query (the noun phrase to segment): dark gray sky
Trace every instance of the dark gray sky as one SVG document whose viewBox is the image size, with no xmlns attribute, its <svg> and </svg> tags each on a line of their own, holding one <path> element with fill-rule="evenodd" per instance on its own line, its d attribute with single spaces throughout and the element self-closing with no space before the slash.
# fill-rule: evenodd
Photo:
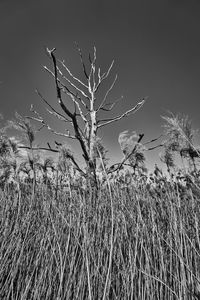
<svg viewBox="0 0 200 300">
<path fill-rule="evenodd" d="M 118 107 L 116 113 L 121 112 L 137 102 L 138 97 L 149 96 L 149 99 L 140 111 L 119 123 L 115 123 L 101 133 L 113 159 L 120 157 L 120 151 L 117 140 L 119 133 L 127 129 L 145 134 L 147 140 L 154 138 L 162 132 L 162 121 L 159 115 L 165 115 L 168 110 L 188 114 L 192 120 L 195 128 L 200 128 L 199 110 L 200 82 L 200 2 L 196 0 L 134 0 L 130 1 L 98 0 L 56 0 L 37 0 L 33 1 L 17 0 L 0 0 L 0 35 L 1 39 L 0 56 L 0 111 L 6 120 L 12 118 L 15 111 L 27 115 L 32 102 L 37 110 L 45 113 L 43 106 L 34 91 L 37 87 L 50 103 L 56 105 L 55 92 L 52 79 L 42 70 L 42 65 L 49 65 L 49 61 L 44 51 L 44 46 L 57 47 L 57 56 L 65 60 L 68 65 L 75 74 L 82 76 L 78 56 L 74 46 L 75 41 L 80 44 L 86 59 L 94 44 L 97 48 L 97 56 L 99 64 L 104 71 L 114 58 L 115 63 L 110 81 L 118 73 L 118 81 L 109 100 L 113 100 L 123 95 L 124 99 Z M 45 133 L 38 138 L 41 144 L 45 139 L 56 140 Z M 148 155 L 152 165 L 155 161 L 157 152 Z"/>
</svg>

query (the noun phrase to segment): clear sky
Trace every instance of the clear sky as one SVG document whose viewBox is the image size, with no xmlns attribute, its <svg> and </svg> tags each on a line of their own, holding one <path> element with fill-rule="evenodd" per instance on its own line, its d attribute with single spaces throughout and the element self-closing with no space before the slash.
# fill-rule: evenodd
<svg viewBox="0 0 200 300">
<path fill-rule="evenodd" d="M 117 114 L 136 104 L 139 97 L 149 96 L 149 99 L 140 111 L 119 123 L 115 123 L 101 132 L 110 155 L 113 160 L 120 158 L 120 149 L 117 141 L 119 133 L 125 130 L 135 131 L 139 133 L 144 133 L 147 141 L 162 133 L 162 120 L 160 115 L 165 115 L 168 110 L 176 114 L 180 112 L 188 115 L 192 119 L 195 128 L 200 128 L 199 108 L 200 103 L 200 0 L 125 0 L 121 1 L 107 0 L 37 0 L 33 1 L 17 0 L 0 0 L 0 36 L 1 40 L 0 53 L 0 111 L 6 119 L 13 118 L 15 110 L 24 115 L 29 114 L 30 105 L 34 104 L 35 109 L 42 112 L 47 120 L 51 121 L 45 111 L 43 105 L 35 93 L 35 88 L 39 89 L 49 102 L 56 105 L 55 91 L 53 81 L 42 69 L 42 65 L 49 65 L 49 60 L 44 51 L 45 46 L 57 48 L 57 56 L 64 59 L 73 72 L 78 76 L 82 76 L 78 55 L 74 46 L 74 41 L 78 42 L 86 58 L 94 45 L 97 47 L 97 56 L 99 64 L 104 71 L 114 58 L 115 64 L 109 82 L 118 73 L 118 80 L 109 100 L 114 100 L 122 95 L 124 99 L 115 110 Z M 45 141 L 61 140 L 43 132 L 38 139 L 39 145 L 45 145 Z M 155 152 L 148 155 L 150 164 L 154 164 L 159 153 Z M 55 124 L 56 130 L 59 124 Z"/>
</svg>

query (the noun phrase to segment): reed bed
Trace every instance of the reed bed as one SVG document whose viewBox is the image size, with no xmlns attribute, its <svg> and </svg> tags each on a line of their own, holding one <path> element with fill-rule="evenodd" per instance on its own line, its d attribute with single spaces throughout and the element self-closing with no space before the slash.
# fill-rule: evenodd
<svg viewBox="0 0 200 300">
<path fill-rule="evenodd" d="M 95 193 L 91 190 L 71 188 L 70 192 L 63 190 L 54 191 L 41 184 L 34 188 L 30 186 L 25 188 L 8 186 L 1 190 L 0 195 L 0 299 L 35 299 L 74 299 L 139 299 L 143 300 L 168 299 L 200 299 L 200 236 L 199 229 L 200 217 L 199 192 L 197 187 L 195 192 L 190 188 L 182 192 L 175 183 L 166 179 L 163 183 L 152 190 L 147 183 L 140 186 L 133 184 L 125 186 L 115 182 L 103 186 Z"/>
</svg>

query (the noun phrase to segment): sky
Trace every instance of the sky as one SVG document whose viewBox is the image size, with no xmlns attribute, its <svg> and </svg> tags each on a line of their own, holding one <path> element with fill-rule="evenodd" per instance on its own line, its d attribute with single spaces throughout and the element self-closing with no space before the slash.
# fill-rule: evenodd
<svg viewBox="0 0 200 300">
<path fill-rule="evenodd" d="M 51 48 L 56 47 L 56 56 L 64 60 L 76 76 L 83 78 L 81 66 L 75 46 L 75 41 L 81 47 L 85 61 L 95 45 L 97 49 L 97 64 L 105 71 L 114 58 L 115 63 L 109 79 L 102 89 L 106 90 L 116 74 L 118 74 L 118 79 L 109 99 L 109 103 L 123 95 L 123 99 L 114 110 L 116 114 L 122 113 L 138 102 L 138 98 L 145 96 L 149 97 L 144 106 L 135 114 L 102 130 L 99 135 L 104 139 L 104 144 L 109 150 L 109 155 L 112 161 L 118 161 L 122 156 L 118 142 L 118 137 L 120 133 L 127 130 L 145 134 L 144 141 L 150 140 L 160 135 L 163 131 L 163 121 L 160 115 L 167 115 L 168 111 L 186 114 L 192 119 L 194 128 L 200 128 L 199 110 L 200 82 L 200 2 L 196 0 L 125 0 L 121 1 L 107 0 L 37 0 L 33 1 L 17 0 L 0 0 L 0 35 L 1 39 L 0 54 L 0 113 L 4 115 L 4 120 L 13 119 L 15 111 L 22 115 L 30 115 L 30 107 L 32 103 L 35 109 L 41 113 L 47 121 L 57 129 L 65 130 L 58 123 L 48 116 L 44 106 L 35 92 L 37 88 L 49 102 L 57 108 L 55 88 L 53 80 L 43 69 L 44 65 L 50 66 L 50 62 L 45 52 L 45 47 Z M 46 132 L 42 132 L 38 137 L 37 143 L 41 146 L 45 146 L 47 141 L 62 140 Z M 152 166 L 158 161 L 158 150 L 147 154 L 148 165 Z M 65 140 L 77 152 L 77 146 L 69 140 Z"/>
</svg>

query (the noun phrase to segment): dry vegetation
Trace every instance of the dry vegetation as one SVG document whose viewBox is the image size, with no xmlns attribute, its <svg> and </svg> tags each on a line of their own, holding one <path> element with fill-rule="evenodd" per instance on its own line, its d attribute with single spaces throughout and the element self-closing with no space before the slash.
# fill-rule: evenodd
<svg viewBox="0 0 200 300">
<path fill-rule="evenodd" d="M 199 181 L 196 177 L 196 183 L 187 182 L 185 187 L 177 182 L 154 176 L 154 188 L 143 178 L 141 182 L 130 173 L 126 173 L 126 177 L 122 176 L 101 187 L 96 195 L 90 190 L 72 186 L 67 190 L 52 185 L 38 184 L 34 187 L 32 183 L 15 185 L 6 183 L 1 190 L 0 199 L 1 228 L 0 251 L 1 256 L 0 281 L 0 299 L 195 299 L 199 299 L 200 269 L 200 235 L 199 230 L 200 214 L 199 195 Z M 95 207 L 93 204 L 95 195 Z"/>
<path fill-rule="evenodd" d="M 105 148 L 96 134 L 98 127 L 117 121 L 135 111 L 143 105 L 144 101 L 140 102 L 126 113 L 111 119 L 99 120 L 96 113 L 101 109 L 108 111 L 115 106 L 115 102 L 105 106 L 106 96 L 96 111 L 94 107 L 96 49 L 94 53 L 94 59 L 90 59 L 91 71 L 88 73 L 80 55 L 83 68 L 92 97 L 87 99 L 93 107 L 85 115 L 80 107 L 80 97 L 63 85 L 58 77 L 59 71 L 53 49 L 47 53 L 53 62 L 54 73 L 48 69 L 55 81 L 59 103 L 66 113 L 68 119 L 62 116 L 39 94 L 48 107 L 51 114 L 73 125 L 75 136 L 83 151 L 86 167 L 82 169 L 77 163 L 72 151 L 57 142 L 54 149 L 49 143 L 47 148 L 38 148 L 35 142 L 35 133 L 29 119 L 16 114 L 16 119 L 0 130 L 0 299 L 18 300 L 49 299 L 55 300 L 80 299 L 132 299 L 148 300 L 163 299 L 200 299 L 200 191 L 199 150 L 194 145 L 195 132 L 187 116 L 173 115 L 164 118 L 165 122 L 164 139 L 159 145 L 149 146 L 158 139 L 143 143 L 144 134 L 135 134 L 129 135 L 127 131 L 120 134 L 119 142 L 124 158 L 117 164 L 109 166 Z M 161 158 L 167 169 L 166 174 L 156 166 L 152 174 L 147 173 L 145 152 L 162 146 L 163 151 Z M 62 102 L 61 92 L 68 90 L 76 111 L 70 113 Z M 20 143 L 7 135 L 6 130 L 11 126 L 22 132 L 23 138 Z M 32 119 L 40 122 L 43 127 L 57 134 L 32 107 L 32 111 L 37 115 Z M 58 160 L 40 156 L 38 150 L 45 150 L 58 153 Z M 98 72 L 99 84 L 109 75 L 110 69 L 101 75 L 100 68 Z M 81 116 L 86 125 L 85 133 L 77 122 Z M 28 157 L 21 156 L 21 149 L 28 151 Z M 181 166 L 176 164 L 176 156 L 180 156 Z M 67 132 L 65 136 L 72 138 L 71 133 Z M 77 80 L 63 65 L 73 79 Z M 115 80 L 106 94 L 107 95 L 114 84 Z"/>
</svg>

